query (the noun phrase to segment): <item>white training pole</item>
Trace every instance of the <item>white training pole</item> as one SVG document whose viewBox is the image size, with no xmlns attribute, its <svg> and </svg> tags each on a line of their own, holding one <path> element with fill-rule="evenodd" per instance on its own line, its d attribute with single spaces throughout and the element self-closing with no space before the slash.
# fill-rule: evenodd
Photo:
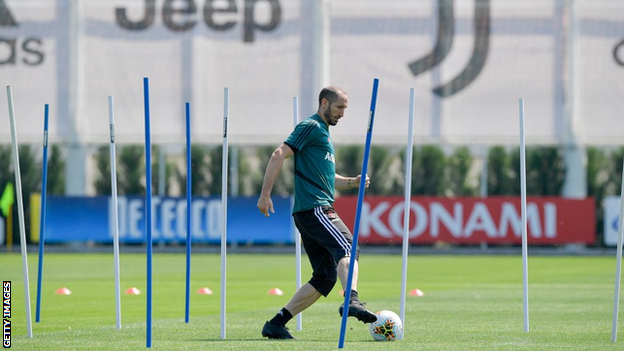
<svg viewBox="0 0 624 351">
<path fill-rule="evenodd" d="M 404 327 L 404 332 L 399 335 L 399 340 L 404 340 L 405 327 L 406 325 L 405 318 L 407 283 L 408 255 L 409 243 L 410 214 L 411 198 L 412 169 L 413 137 L 413 124 L 415 101 L 415 92 L 414 88 L 410 88 L 410 93 L 409 110 L 408 137 L 406 149 L 405 170 L 405 183 L 404 216 L 402 255 L 402 273 L 401 296 L 400 317 Z"/>
<path fill-rule="evenodd" d="M 297 292 L 301 287 L 302 283 L 301 266 L 301 256 L 302 252 L 301 243 L 301 239 L 300 234 L 296 226 L 294 230 L 295 238 L 296 262 L 296 286 Z M 299 122 L 299 117 L 298 98 L 293 96 L 293 120 L 295 128 Z M 297 315 L 297 330 L 300 331 L 302 330 L 302 312 Z"/>
<path fill-rule="evenodd" d="M 31 309 L 27 254 L 27 245 L 26 241 L 25 228 L 23 200 L 20 169 L 19 162 L 19 156 L 15 117 L 12 88 L 10 85 L 6 87 L 7 93 L 11 131 L 13 148 L 14 152 L 13 153 L 14 171 L 16 183 L 16 189 L 18 204 L 18 211 L 20 235 L 20 245 L 22 258 L 23 274 L 23 279 L 24 283 L 27 330 L 27 334 L 28 338 L 33 338 L 32 327 Z"/>
<path fill-rule="evenodd" d="M 524 100 L 519 98 L 520 130 L 520 165 L 521 187 L 521 202 L 522 224 L 522 254 L 523 276 L 523 298 L 524 320 L 524 331 L 529 333 L 528 286 L 528 260 L 527 237 L 527 216 L 526 212 L 527 207 L 526 202 L 526 169 L 525 136 Z"/>
<path fill-rule="evenodd" d="M 221 229 L 221 335 L 221 339 L 226 339 L 226 257 L 227 235 L 227 181 L 228 159 L 228 150 L 227 127 L 229 111 L 229 90 L 226 86 L 224 89 L 224 106 L 223 129 L 222 169 L 222 181 L 221 208 L 222 212 Z"/>
<path fill-rule="evenodd" d="M 621 199 L 618 233 L 617 254 L 616 267 L 615 288 L 614 301 L 613 314 L 612 337 L 612 342 L 617 342 L 617 332 L 619 308 L 620 291 L 621 281 L 622 248 L 624 237 L 624 178 L 621 185 L 620 201 Z M 624 173 L 624 162 L 623 164 L 623 175 Z"/>
<path fill-rule="evenodd" d="M 121 314 L 120 291 L 120 279 L 119 256 L 119 227 L 118 202 L 116 168 L 116 152 L 115 145 L 114 122 L 114 100 L 113 96 L 109 96 L 108 99 L 109 114 L 110 134 L 110 152 L 111 174 L 111 193 L 112 199 L 113 221 L 114 268 L 115 284 L 116 319 L 116 326 L 117 330 L 121 330 Z"/>
</svg>

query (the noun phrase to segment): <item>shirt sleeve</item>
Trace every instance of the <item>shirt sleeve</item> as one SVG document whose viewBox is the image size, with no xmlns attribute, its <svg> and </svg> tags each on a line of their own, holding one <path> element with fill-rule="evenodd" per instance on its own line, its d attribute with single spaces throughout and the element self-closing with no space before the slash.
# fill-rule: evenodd
<svg viewBox="0 0 624 351">
<path fill-rule="evenodd" d="M 299 151 L 313 140 L 317 130 L 316 121 L 310 120 L 299 123 L 294 130 L 284 142 L 287 145 L 295 152 Z"/>
</svg>

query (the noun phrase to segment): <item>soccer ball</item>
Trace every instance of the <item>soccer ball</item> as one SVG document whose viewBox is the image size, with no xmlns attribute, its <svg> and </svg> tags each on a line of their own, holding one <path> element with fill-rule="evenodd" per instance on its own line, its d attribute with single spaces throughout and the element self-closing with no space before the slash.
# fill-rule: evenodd
<svg viewBox="0 0 624 351">
<path fill-rule="evenodd" d="M 369 324 L 369 330 L 372 337 L 378 341 L 393 341 L 401 337 L 403 333 L 403 326 L 400 317 L 392 311 L 383 310 L 376 313 L 377 317 L 377 321 Z"/>
</svg>

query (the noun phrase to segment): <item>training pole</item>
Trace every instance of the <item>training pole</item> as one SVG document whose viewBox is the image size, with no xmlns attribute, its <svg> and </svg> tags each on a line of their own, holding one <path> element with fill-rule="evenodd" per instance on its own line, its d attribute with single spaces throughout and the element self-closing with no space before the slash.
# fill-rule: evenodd
<svg viewBox="0 0 624 351">
<path fill-rule="evenodd" d="M 526 164 L 525 125 L 524 102 L 523 99 L 519 99 L 520 131 L 520 165 L 521 187 L 521 202 L 522 224 L 522 249 L 523 283 L 523 300 L 524 322 L 524 331 L 529 333 L 529 315 L 528 284 L 528 253 L 527 222 L 526 187 Z"/>
<path fill-rule="evenodd" d="M 226 86 L 224 89 L 224 106 L 223 129 L 222 167 L 222 183 L 221 206 L 222 211 L 221 228 L 221 295 L 220 299 L 221 305 L 221 339 L 226 339 L 226 274 L 227 220 L 227 181 L 228 159 L 228 134 L 227 127 L 229 111 L 229 90 Z"/>
<path fill-rule="evenodd" d="M 302 253 L 301 240 L 300 234 L 296 226 L 294 226 L 296 259 L 296 286 L 297 292 L 301 287 L 302 283 L 301 266 L 301 257 Z M 295 128 L 299 122 L 299 115 L 298 98 L 293 96 L 293 121 Z M 302 330 L 302 313 L 297 313 L 297 330 L 300 331 Z"/>
<path fill-rule="evenodd" d="M 114 259 L 115 296 L 116 324 L 116 329 L 120 330 L 121 328 L 120 276 L 119 257 L 119 226 L 118 203 L 117 178 L 116 171 L 116 152 L 114 126 L 114 100 L 113 96 L 108 96 L 109 118 L 110 142 L 111 185 L 111 191 L 113 218 L 113 237 Z"/>
<path fill-rule="evenodd" d="M 39 246 L 38 269 L 37 290 L 36 313 L 36 323 L 40 322 L 41 302 L 41 293 L 43 269 L 44 248 L 45 236 L 46 210 L 47 179 L 48 157 L 48 129 L 49 105 L 45 103 L 44 110 L 44 120 L 43 143 L 43 153 L 42 176 L 41 193 L 40 216 L 40 225 Z"/>
<path fill-rule="evenodd" d="M 186 283 L 185 306 L 185 323 L 189 323 L 190 319 L 190 283 L 191 261 L 191 233 L 192 191 L 192 177 L 191 170 L 192 166 L 191 155 L 191 145 L 190 122 L 190 104 L 188 101 L 185 105 L 186 127 L 186 155 L 187 167 L 186 198 L 187 202 L 186 225 Z"/>
<path fill-rule="evenodd" d="M 344 303 L 339 342 L 338 348 L 344 348 L 346 330 L 350 299 L 350 294 L 353 276 L 353 268 L 355 264 L 358 242 L 360 219 L 364 195 L 367 175 L 368 162 L 371 144 L 377 95 L 379 79 L 375 77 L 373 84 L 372 96 L 371 101 L 364 154 L 362 166 L 357 205 L 355 221 L 353 231 L 353 236 L 347 282 L 344 297 Z"/>
<path fill-rule="evenodd" d="M 619 223 L 618 230 L 617 252 L 615 285 L 614 304 L 613 308 L 612 341 L 614 344 L 617 340 L 617 333 L 620 295 L 621 277 L 622 248 L 624 237 L 624 178 L 621 185 L 620 201 L 621 199 Z M 624 161 L 623 163 L 623 173 L 624 171 Z"/>
<path fill-rule="evenodd" d="M 404 332 L 399 336 L 399 340 L 404 340 L 405 326 L 406 326 L 405 317 L 407 286 L 408 254 L 409 246 L 410 213 L 411 201 L 412 166 L 413 140 L 413 123 L 415 103 L 415 91 L 413 87 L 410 90 L 409 114 L 408 131 L 408 137 L 406 150 L 405 169 L 405 183 L 404 206 L 404 221 L 403 232 L 402 255 L 402 275 L 401 296 L 400 317 L 404 327 Z"/>
<path fill-rule="evenodd" d="M 20 245 L 22 258 L 23 274 L 23 279 L 25 295 L 25 305 L 27 328 L 27 334 L 28 338 L 33 338 L 30 299 L 29 278 L 28 273 L 27 248 L 25 228 L 23 200 L 20 169 L 19 162 L 19 154 L 16 127 L 14 105 L 12 88 L 10 85 L 6 87 L 7 93 L 11 130 L 13 149 L 14 150 L 13 154 L 14 170 L 16 185 L 16 191 L 18 203 L 18 214 L 20 234 Z"/>
<path fill-rule="evenodd" d="M 149 79 L 144 77 L 144 100 L 145 122 L 145 157 L 146 179 L 146 201 L 145 206 L 146 220 L 145 224 L 146 228 L 147 278 L 147 301 L 146 324 L 146 347 L 150 349 L 152 338 L 152 241 L 152 174 L 151 151 L 150 126 L 149 88 Z"/>
</svg>

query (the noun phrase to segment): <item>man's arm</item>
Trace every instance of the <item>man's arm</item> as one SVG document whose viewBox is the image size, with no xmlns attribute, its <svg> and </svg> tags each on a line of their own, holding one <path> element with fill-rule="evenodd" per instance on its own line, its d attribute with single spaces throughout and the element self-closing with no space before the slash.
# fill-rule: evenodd
<svg viewBox="0 0 624 351">
<path fill-rule="evenodd" d="M 361 179 L 361 174 L 356 177 L 345 177 L 336 173 L 335 178 L 335 188 L 338 190 L 346 189 L 355 188 L 359 187 Z M 365 187 L 368 188 L 370 184 L 370 179 L 367 174 L 366 180 Z"/>
<path fill-rule="evenodd" d="M 268 217 L 269 213 L 274 213 L 273 203 L 270 196 L 272 189 L 282 167 L 284 160 L 294 154 L 293 150 L 286 144 L 282 143 L 273 153 L 270 159 L 265 172 L 261 194 L 259 199 L 257 205 L 261 213 Z"/>
</svg>

